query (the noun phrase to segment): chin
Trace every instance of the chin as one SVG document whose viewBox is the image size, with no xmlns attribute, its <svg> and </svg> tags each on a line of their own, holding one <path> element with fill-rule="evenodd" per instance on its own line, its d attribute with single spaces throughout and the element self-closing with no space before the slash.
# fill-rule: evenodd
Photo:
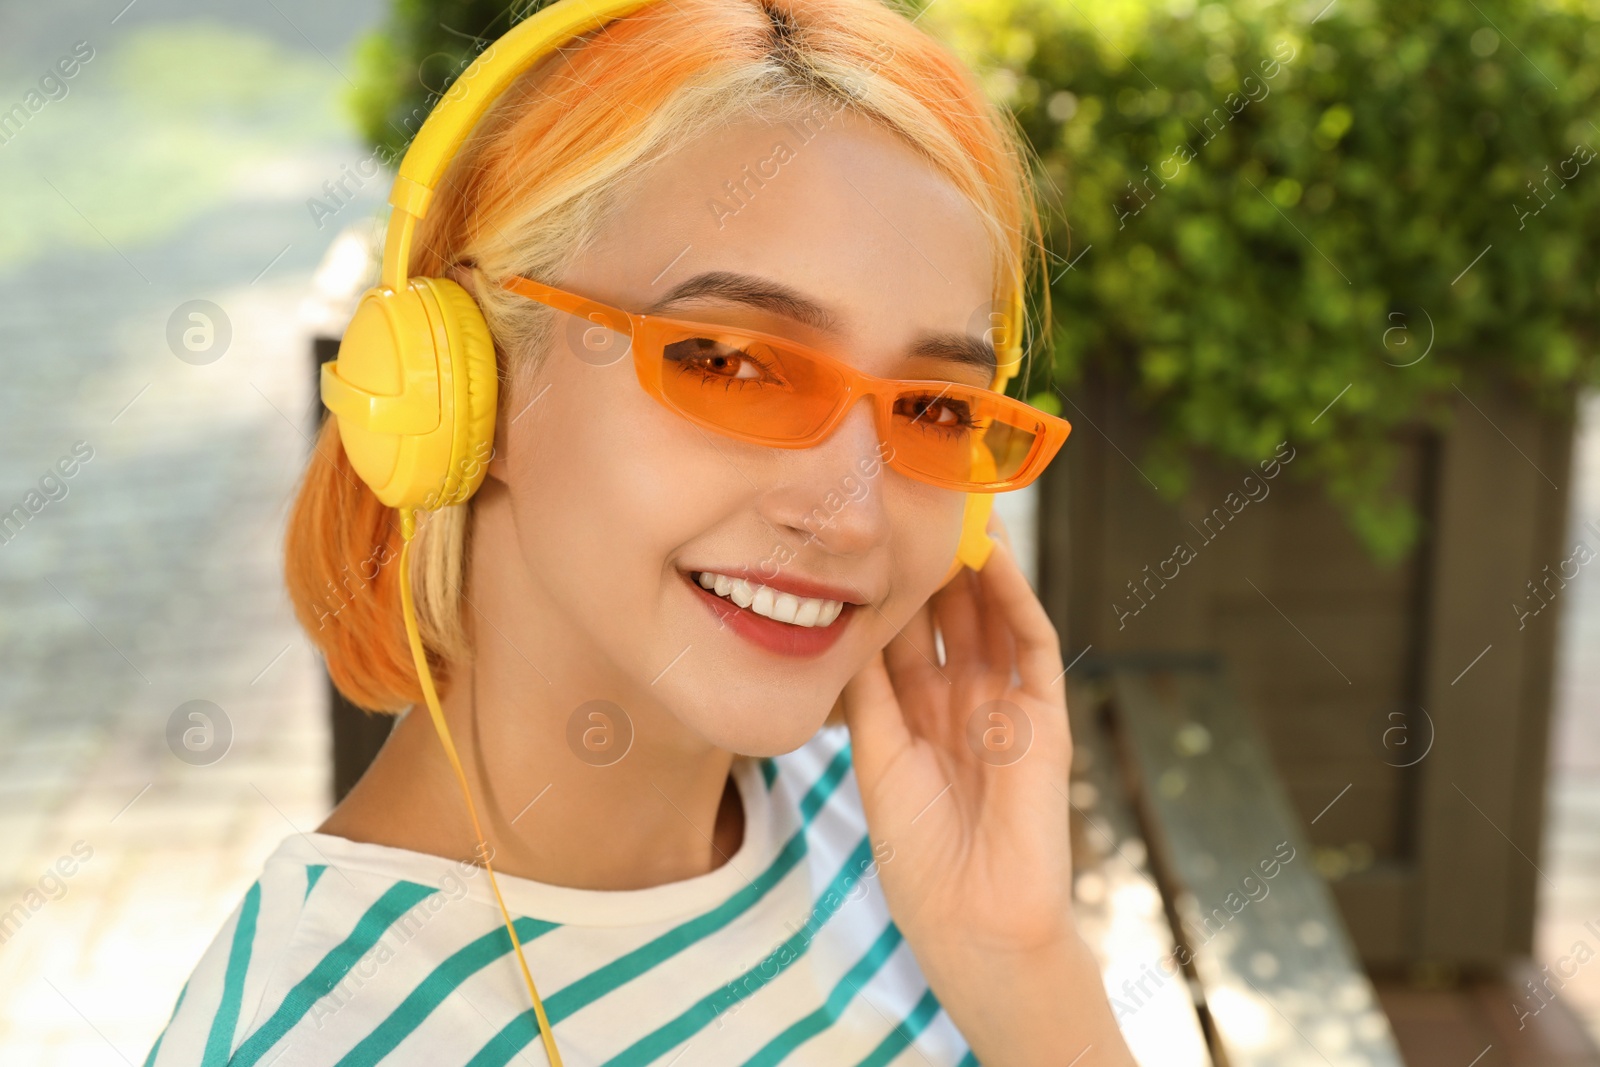
<svg viewBox="0 0 1600 1067">
<path fill-rule="evenodd" d="M 689 714 L 679 715 L 680 722 L 711 745 L 741 755 L 757 757 L 779 755 L 793 751 L 812 738 L 823 725 L 833 704 L 833 700 L 794 699 L 791 692 L 771 686 L 753 700 L 724 699 L 709 707 L 702 705 Z"/>
</svg>

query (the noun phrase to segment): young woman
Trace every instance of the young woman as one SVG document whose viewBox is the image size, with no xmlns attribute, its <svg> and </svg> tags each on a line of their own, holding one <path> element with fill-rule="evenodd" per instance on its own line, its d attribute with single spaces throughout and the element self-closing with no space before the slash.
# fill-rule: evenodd
<svg viewBox="0 0 1600 1067">
<path fill-rule="evenodd" d="M 769 447 L 699 425 L 644 389 L 625 336 L 555 306 L 572 301 L 779 337 L 877 378 L 988 387 L 996 375 L 989 312 L 1023 273 L 1034 218 L 1021 148 L 967 71 L 907 18 L 876 0 L 670 0 L 615 21 L 534 66 L 489 110 L 448 170 L 409 259 L 412 274 L 455 278 L 483 308 L 502 384 L 486 477 L 469 502 L 421 514 L 409 557 L 420 631 L 483 826 L 482 848 L 422 698 L 398 604 L 399 522 L 354 474 L 331 420 L 323 429 L 289 524 L 286 571 L 297 612 L 342 691 L 361 706 L 404 713 L 370 771 L 316 832 L 285 840 L 198 965 L 150 1064 L 544 1064 L 547 1051 L 482 859 L 488 857 L 565 1064 L 849 1064 L 1122 1065 L 1132 1063 L 1072 915 L 1067 792 L 1070 749 L 1058 639 L 1001 536 L 986 566 L 945 581 L 960 535 L 965 494 L 922 477 L 863 402 L 809 448 Z M 776 379 L 762 348 L 684 341 L 652 354 L 705 391 L 760 391 Z M 966 433 L 970 418 L 936 389 L 893 415 L 929 435 Z M 997 708 L 1032 740 L 1008 762 L 973 744 Z"/>
</svg>

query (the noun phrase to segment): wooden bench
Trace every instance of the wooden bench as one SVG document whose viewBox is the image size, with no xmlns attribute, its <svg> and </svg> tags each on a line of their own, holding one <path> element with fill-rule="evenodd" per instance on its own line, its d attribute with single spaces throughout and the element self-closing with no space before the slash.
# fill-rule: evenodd
<svg viewBox="0 0 1600 1067">
<path fill-rule="evenodd" d="M 1145 1067 L 1300 1067 L 1385 1067 L 1402 1064 L 1389 1024 L 1353 950 L 1331 894 L 1313 865 L 1312 850 L 1259 735 L 1230 690 L 1216 659 L 1143 657 L 1079 663 L 1068 677 L 1075 750 L 1072 794 L 1077 906 L 1082 931 L 1101 962 L 1112 1004 L 1135 1056 Z"/>
</svg>

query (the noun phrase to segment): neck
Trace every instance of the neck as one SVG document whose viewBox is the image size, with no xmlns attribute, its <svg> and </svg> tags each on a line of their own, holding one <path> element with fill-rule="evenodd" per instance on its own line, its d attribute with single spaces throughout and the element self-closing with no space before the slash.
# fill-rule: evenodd
<svg viewBox="0 0 1600 1067">
<path fill-rule="evenodd" d="M 695 739 L 660 705 L 630 697 L 631 715 L 622 716 L 617 704 L 593 699 L 598 679 L 542 674 L 502 638 L 477 642 L 477 660 L 455 671 L 441 705 L 463 766 L 496 871 L 552 884 L 594 890 L 637 890 L 702 875 L 718 867 L 736 852 L 743 838 L 744 812 L 730 772 L 733 754 Z M 372 766 L 319 830 L 347 838 L 458 859 L 473 856 L 476 843 L 466 804 L 426 705 L 418 703 L 398 724 Z M 631 741 L 618 741 L 631 728 Z"/>
</svg>

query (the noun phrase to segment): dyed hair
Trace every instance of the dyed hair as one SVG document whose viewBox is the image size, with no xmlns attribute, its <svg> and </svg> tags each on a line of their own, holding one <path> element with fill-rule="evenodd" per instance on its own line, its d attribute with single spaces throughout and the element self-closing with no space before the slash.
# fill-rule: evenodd
<svg viewBox="0 0 1600 1067">
<path fill-rule="evenodd" d="M 600 227 L 624 180 L 699 135 L 751 116 L 803 125 L 847 109 L 894 132 L 970 200 L 987 229 L 996 266 L 993 307 L 1004 308 L 1042 243 L 1026 144 L 1006 114 L 989 102 L 973 75 L 948 49 L 882 0 L 676 0 L 653 4 L 575 40 L 531 67 L 487 111 L 448 168 L 414 240 L 409 270 L 412 276 L 449 277 L 452 268 L 469 270 L 496 347 L 502 383 L 531 371 L 551 346 L 556 311 L 500 289 L 497 281 L 515 273 L 556 282 Z M 402 620 L 397 569 L 401 538 L 397 511 L 381 504 L 355 473 L 342 448 L 334 419 L 323 424 L 290 516 L 285 541 L 286 583 L 297 618 L 324 655 L 332 681 L 350 701 L 371 711 L 398 712 L 423 699 Z M 464 617 L 471 500 L 419 516 L 411 573 L 419 627 L 437 684 L 446 689 L 452 665 L 470 662 L 472 648 Z M 501 388 L 501 419 L 510 390 Z"/>
</svg>

